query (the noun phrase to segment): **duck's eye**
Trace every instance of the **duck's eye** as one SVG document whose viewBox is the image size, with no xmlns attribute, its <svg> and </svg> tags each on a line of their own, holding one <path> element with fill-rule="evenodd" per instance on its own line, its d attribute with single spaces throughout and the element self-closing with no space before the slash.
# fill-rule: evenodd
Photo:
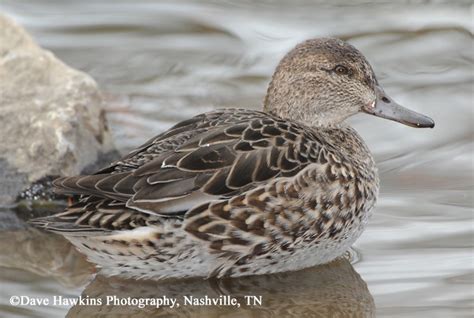
<svg viewBox="0 0 474 318">
<path fill-rule="evenodd" d="M 336 73 L 340 75 L 345 75 L 349 74 L 349 69 L 346 67 L 342 65 L 337 65 L 334 70 L 335 70 Z"/>
</svg>

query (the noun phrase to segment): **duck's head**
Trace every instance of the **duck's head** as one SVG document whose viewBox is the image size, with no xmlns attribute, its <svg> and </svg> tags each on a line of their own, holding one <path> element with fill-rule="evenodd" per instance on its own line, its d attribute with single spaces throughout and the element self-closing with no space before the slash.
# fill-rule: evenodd
<svg viewBox="0 0 474 318">
<path fill-rule="evenodd" d="M 264 110 L 284 118 L 292 119 L 313 126 L 331 126 L 336 125 L 351 115 L 361 112 L 392 120 L 414 127 L 434 127 L 434 121 L 428 117 L 405 108 L 393 101 L 384 91 L 378 82 L 372 68 L 363 55 L 351 45 L 339 39 L 327 38 L 320 38 L 306 41 L 298 45 L 281 60 L 271 80 L 264 103 Z"/>
</svg>

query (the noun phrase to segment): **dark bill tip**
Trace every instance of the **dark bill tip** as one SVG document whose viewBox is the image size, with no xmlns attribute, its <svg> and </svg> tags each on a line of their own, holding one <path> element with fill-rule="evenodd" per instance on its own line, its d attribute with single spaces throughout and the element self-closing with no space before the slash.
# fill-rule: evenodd
<svg viewBox="0 0 474 318">
<path fill-rule="evenodd" d="M 433 128 L 435 125 L 434 121 L 429 117 L 424 115 L 408 109 L 398 104 L 391 99 L 383 90 L 380 86 L 376 86 L 376 101 L 375 103 L 364 108 L 363 111 L 369 114 L 379 117 L 399 122 L 406 125 L 417 128 Z"/>
</svg>

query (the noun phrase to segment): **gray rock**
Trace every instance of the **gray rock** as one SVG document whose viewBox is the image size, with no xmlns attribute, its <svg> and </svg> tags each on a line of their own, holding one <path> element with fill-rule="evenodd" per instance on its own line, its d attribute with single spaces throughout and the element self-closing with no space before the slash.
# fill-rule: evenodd
<svg viewBox="0 0 474 318">
<path fill-rule="evenodd" d="M 95 81 L 89 76 L 64 64 L 50 52 L 42 49 L 36 44 L 23 28 L 7 17 L 0 14 L 0 198 L 0 204 L 7 204 L 12 202 L 20 191 L 39 179 L 48 176 L 72 175 L 81 173 L 86 167 L 94 164 L 104 156 L 114 151 L 112 140 L 107 125 L 103 108 L 104 101 Z"/>
</svg>

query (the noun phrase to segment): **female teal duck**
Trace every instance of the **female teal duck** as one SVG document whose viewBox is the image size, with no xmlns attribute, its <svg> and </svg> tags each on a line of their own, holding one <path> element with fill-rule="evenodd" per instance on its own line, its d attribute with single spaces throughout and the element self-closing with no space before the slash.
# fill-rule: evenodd
<svg viewBox="0 0 474 318">
<path fill-rule="evenodd" d="M 404 108 L 392 101 L 380 87 L 370 65 L 359 51 L 349 44 L 337 39 L 325 38 L 306 41 L 298 45 L 281 60 L 273 76 L 265 98 L 263 111 L 240 109 L 224 109 L 202 114 L 180 123 L 149 141 L 128 155 L 95 174 L 62 178 L 54 182 L 59 192 L 81 196 L 80 201 L 62 213 L 31 221 L 37 226 L 63 235 L 92 261 L 101 267 L 104 274 L 136 278 L 160 279 L 165 278 L 241 276 L 296 270 L 328 262 L 342 255 L 362 233 L 376 201 L 379 186 L 376 166 L 368 149 L 359 135 L 343 121 L 350 116 L 362 112 L 397 121 L 415 127 L 434 127 L 434 122 L 430 118 Z"/>
</svg>

